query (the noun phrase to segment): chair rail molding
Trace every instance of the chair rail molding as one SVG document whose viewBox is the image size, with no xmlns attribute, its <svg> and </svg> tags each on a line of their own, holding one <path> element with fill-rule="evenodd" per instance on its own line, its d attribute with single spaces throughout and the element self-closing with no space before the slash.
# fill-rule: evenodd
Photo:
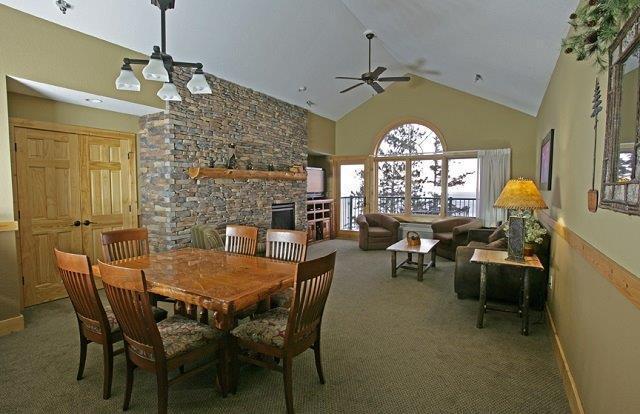
<svg viewBox="0 0 640 414">
<path fill-rule="evenodd" d="M 546 212 L 538 212 L 537 216 L 543 224 L 565 240 L 575 250 L 596 270 L 606 279 L 610 282 L 631 302 L 640 310 L 640 278 L 622 266 L 595 247 L 583 239 L 563 224 L 558 222 Z"/>
</svg>

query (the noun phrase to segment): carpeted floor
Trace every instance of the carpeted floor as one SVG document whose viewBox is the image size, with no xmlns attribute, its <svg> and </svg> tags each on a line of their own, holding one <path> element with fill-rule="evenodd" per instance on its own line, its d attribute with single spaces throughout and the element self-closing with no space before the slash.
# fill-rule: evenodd
<svg viewBox="0 0 640 414">
<path fill-rule="evenodd" d="M 310 249 L 310 259 L 338 249 L 336 274 L 323 320 L 323 356 L 327 384 L 319 385 L 311 350 L 296 358 L 294 368 L 294 396 L 297 413 L 566 413 L 569 409 L 545 322 L 532 324 L 530 337 L 519 335 L 520 319 L 512 314 L 488 313 L 483 331 L 475 328 L 477 301 L 458 300 L 453 293 L 453 262 L 439 259 L 438 268 L 428 270 L 423 283 L 416 281 L 414 272 L 402 271 L 396 280 L 390 278 L 388 253 L 383 251 L 362 252 L 354 242 L 337 240 L 313 245 Z M 124 358 L 116 357 L 112 398 L 106 401 L 101 398 L 102 374 L 101 349 L 90 344 L 84 380 L 75 381 L 78 356 L 77 326 L 70 303 L 67 299 L 25 309 L 27 330 L 0 338 L 0 413 L 115 413 L 121 410 L 124 387 Z M 239 392 L 224 399 L 215 392 L 213 385 L 214 371 L 206 372 L 169 389 L 169 412 L 202 413 L 284 413 L 284 395 L 281 374 L 254 367 L 243 367 Z M 130 413 L 156 412 L 155 377 L 137 370 Z M 542 320 L 534 312 L 533 323 Z"/>
</svg>

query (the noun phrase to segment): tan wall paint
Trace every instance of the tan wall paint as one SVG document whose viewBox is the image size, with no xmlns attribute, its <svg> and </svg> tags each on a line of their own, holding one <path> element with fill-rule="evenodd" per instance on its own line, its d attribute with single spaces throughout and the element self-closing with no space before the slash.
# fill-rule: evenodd
<svg viewBox="0 0 640 414">
<path fill-rule="evenodd" d="M 47 122 L 90 127 L 125 132 L 137 133 L 139 129 L 138 123 L 139 117 L 131 115 L 60 102 L 37 97 L 13 93 L 8 93 L 8 108 L 9 116 Z"/>
<path fill-rule="evenodd" d="M 309 151 L 321 154 L 335 154 L 335 130 L 336 122 L 315 114 L 309 112 L 307 128 L 308 134 L 308 145 Z"/>
<path fill-rule="evenodd" d="M 144 87 L 141 93 L 128 93 L 115 90 L 114 81 L 123 57 L 128 56 L 135 57 L 140 55 L 129 50 L 34 17 L 0 4 L 0 88 L 0 194 L 0 220 L 14 220 L 14 210 L 12 192 L 12 181 L 10 163 L 10 145 L 8 123 L 8 110 L 6 76 L 15 76 L 104 96 L 127 100 L 142 104 L 163 108 L 163 104 L 155 95 L 155 88 Z M 21 286 L 18 275 L 15 239 L 11 234 L 5 233 L 0 237 L 0 248 L 2 252 L 0 266 L 0 320 L 20 315 Z"/>
<path fill-rule="evenodd" d="M 550 294 L 549 307 L 554 321 L 586 413 L 636 413 L 640 404 L 640 396 L 637 386 L 640 379 L 640 311 L 562 239 L 556 236 L 552 246 L 552 268 L 554 284 Z M 591 185 L 593 140 L 593 121 L 590 117 L 593 91 L 597 70 L 588 63 L 577 63 L 573 56 L 562 55 L 559 59 L 538 115 L 537 128 L 537 154 L 541 141 L 551 128 L 555 129 L 553 177 L 552 191 L 543 193 L 553 217 L 591 244 L 636 275 L 640 275 L 640 261 L 638 257 L 638 242 L 640 238 L 640 218 L 600 209 L 594 214 L 588 212 L 586 194 Z M 603 112 L 601 119 L 597 152 L 596 185 L 599 189 L 605 125 Z M 606 97 L 607 74 L 601 74 L 600 81 Z"/>
<path fill-rule="evenodd" d="M 533 177 L 535 170 L 535 118 L 523 113 L 472 95 L 438 84 L 412 74 L 412 82 L 392 84 L 385 93 L 375 96 L 336 122 L 336 155 L 368 155 L 372 153 L 378 137 L 393 124 L 403 119 L 413 119 L 427 121 L 439 130 L 449 151 L 479 149 L 512 148 L 512 175 L 517 176 Z"/>
</svg>

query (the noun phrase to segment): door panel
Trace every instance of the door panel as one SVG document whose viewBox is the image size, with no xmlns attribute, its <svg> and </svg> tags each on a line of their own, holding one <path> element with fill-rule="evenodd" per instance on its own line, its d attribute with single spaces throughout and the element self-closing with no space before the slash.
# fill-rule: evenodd
<svg viewBox="0 0 640 414">
<path fill-rule="evenodd" d="M 24 305 L 28 306 L 66 296 L 66 292 L 54 264 L 53 250 L 54 246 L 73 253 L 82 253 L 82 229 L 72 224 L 81 218 L 80 196 L 79 144 L 77 134 L 64 133 L 16 127 L 14 133 L 17 150 L 16 154 L 18 199 L 20 211 L 20 236 L 22 269 L 24 280 Z"/>
<path fill-rule="evenodd" d="M 132 173 L 135 169 L 131 140 L 126 139 L 91 136 L 81 136 L 83 145 L 82 156 L 82 202 L 83 242 L 85 253 L 91 258 L 92 262 L 102 258 L 101 232 L 137 226 L 137 217 L 135 189 L 135 177 Z"/>
</svg>

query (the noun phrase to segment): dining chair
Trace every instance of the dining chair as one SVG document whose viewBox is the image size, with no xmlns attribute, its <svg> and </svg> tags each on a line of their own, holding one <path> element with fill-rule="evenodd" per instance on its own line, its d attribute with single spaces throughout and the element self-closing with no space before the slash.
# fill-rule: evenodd
<svg viewBox="0 0 640 414">
<path fill-rule="evenodd" d="M 269 229 L 266 236 L 266 257 L 280 260 L 296 262 L 302 262 L 306 260 L 307 250 L 307 233 L 302 231 L 289 230 Z M 288 288 L 284 290 L 271 295 L 271 307 L 289 307 L 293 294 L 293 288 Z"/>
<path fill-rule="evenodd" d="M 145 228 L 132 228 L 103 232 L 101 237 L 104 261 L 110 262 L 132 258 L 147 255 L 150 253 L 148 237 L 148 230 Z M 157 301 L 176 303 L 174 299 L 161 295 L 151 294 L 152 304 L 156 305 Z"/>
<path fill-rule="evenodd" d="M 122 333 L 111 307 L 103 305 L 98 294 L 89 258 L 83 255 L 68 253 L 54 249 L 58 270 L 75 311 L 78 324 L 80 340 L 80 361 L 76 380 L 82 380 L 85 364 L 88 344 L 93 342 L 103 346 L 103 399 L 110 398 L 113 367 L 113 356 L 123 353 L 121 349 L 114 352 L 113 344 L 122 340 Z M 157 321 L 167 318 L 167 312 L 161 309 L 153 308 L 153 317 Z"/>
<path fill-rule="evenodd" d="M 226 230 L 225 251 L 227 252 L 255 256 L 257 247 L 258 228 L 251 226 L 231 225 L 227 225 Z"/>
<path fill-rule="evenodd" d="M 314 350 L 316 368 L 321 384 L 325 383 L 321 360 L 320 345 L 322 317 L 332 281 L 335 264 L 336 251 L 321 258 L 297 264 L 292 304 L 290 309 L 276 308 L 259 315 L 253 320 L 238 326 L 230 332 L 237 340 L 238 347 L 250 351 L 246 354 L 241 354 L 237 348 L 233 352 L 238 354 L 234 364 L 234 378 L 238 376 L 240 362 L 246 362 L 283 373 L 287 414 L 294 413 L 292 386 L 292 364 L 293 358 L 310 348 Z M 260 354 L 275 358 L 275 363 L 266 358 L 261 358 Z M 282 367 L 278 362 L 282 360 Z"/>
<path fill-rule="evenodd" d="M 126 385 L 123 410 L 127 410 L 130 405 L 135 367 L 156 374 L 158 413 L 163 414 L 167 412 L 169 386 L 190 377 L 219 363 L 218 352 L 221 333 L 206 325 L 179 315 L 171 316 L 158 324 L 154 323 L 151 304 L 147 289 L 147 284 L 143 270 L 125 268 L 99 262 L 100 271 L 106 294 L 117 320 L 122 328 L 124 340 L 124 350 L 127 363 L 126 376 Z M 188 371 L 184 370 L 184 366 L 212 356 L 216 358 Z M 169 380 L 169 371 L 179 370 L 178 375 Z"/>
</svg>

